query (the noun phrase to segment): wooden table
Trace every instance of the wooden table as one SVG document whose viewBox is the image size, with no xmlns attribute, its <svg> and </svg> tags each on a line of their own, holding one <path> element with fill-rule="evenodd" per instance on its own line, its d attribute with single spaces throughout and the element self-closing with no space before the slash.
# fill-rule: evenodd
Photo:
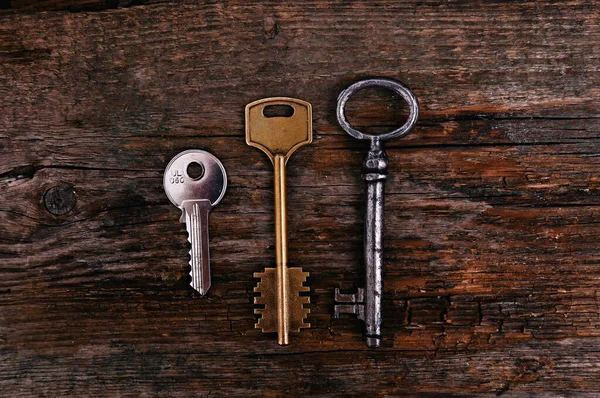
<svg viewBox="0 0 600 398">
<path fill-rule="evenodd" d="M 63 0 L 12 0 L 0 12 L 0 390 L 3 396 L 215 396 L 294 395 L 503 394 L 600 393 L 600 45 L 600 13 L 593 1 L 542 2 L 404 1 L 206 2 Z M 384 328 L 384 346 L 376 351 L 365 348 L 360 321 L 351 318 L 333 319 L 333 288 L 362 285 L 363 182 L 359 174 L 366 146 L 346 135 L 335 122 L 336 95 L 351 83 L 368 76 L 391 77 L 406 83 L 420 99 L 421 117 L 413 134 L 387 145 L 390 163 L 386 197 Z M 311 329 L 292 335 L 290 346 L 278 347 L 275 337 L 254 329 L 252 274 L 274 263 L 272 167 L 266 156 L 244 142 L 244 105 L 258 98 L 281 95 L 299 97 L 313 104 L 315 141 L 292 156 L 288 171 L 290 260 L 311 273 Z M 174 154 L 189 148 L 207 149 L 222 160 L 229 174 L 229 190 L 210 218 L 213 285 L 207 297 L 201 297 L 189 287 L 187 234 L 162 189 L 162 172 Z M 374 125 L 384 130 L 402 123 L 406 114 L 401 100 L 372 90 L 352 103 L 351 120 L 358 126 Z"/>
</svg>

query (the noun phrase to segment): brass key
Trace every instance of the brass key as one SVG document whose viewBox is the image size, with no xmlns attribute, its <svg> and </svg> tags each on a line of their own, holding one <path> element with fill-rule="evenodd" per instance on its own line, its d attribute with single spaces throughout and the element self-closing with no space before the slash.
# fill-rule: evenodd
<svg viewBox="0 0 600 398">
<path fill-rule="evenodd" d="M 261 315 L 256 326 L 266 333 L 277 332 L 279 345 L 287 345 L 290 329 L 297 332 L 302 328 L 309 328 L 309 324 L 304 322 L 306 315 L 311 311 L 303 306 L 310 303 L 309 296 L 299 296 L 299 292 L 308 292 L 309 288 L 303 285 L 309 274 L 298 267 L 288 268 L 287 243 L 286 190 L 286 164 L 288 159 L 298 148 L 312 142 L 312 109 L 308 102 L 291 98 L 278 97 L 264 99 L 253 102 L 246 106 L 246 141 L 248 145 L 258 148 L 268 155 L 274 167 L 276 268 L 267 268 L 261 273 L 254 274 L 260 281 L 254 291 L 262 295 L 255 297 L 254 303 L 265 307 L 255 309 L 255 313 Z M 273 117 L 266 117 L 263 112 L 268 106 L 283 106 L 293 108 L 293 114 L 288 117 L 277 116 Z"/>
</svg>

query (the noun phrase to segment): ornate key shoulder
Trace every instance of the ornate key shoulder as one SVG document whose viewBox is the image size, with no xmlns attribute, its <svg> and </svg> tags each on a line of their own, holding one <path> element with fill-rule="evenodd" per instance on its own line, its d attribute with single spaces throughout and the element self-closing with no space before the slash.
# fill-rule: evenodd
<svg viewBox="0 0 600 398">
<path fill-rule="evenodd" d="M 409 133 L 417 122 L 419 112 L 417 98 L 410 90 L 400 83 L 389 79 L 375 78 L 357 82 L 341 92 L 338 98 L 337 109 L 337 117 L 339 125 L 351 136 L 360 140 L 370 141 L 370 148 L 364 161 L 362 176 L 367 185 L 364 245 L 365 288 L 359 288 L 356 294 L 342 294 L 336 287 L 334 314 L 336 318 L 342 313 L 356 314 L 359 318 L 365 322 L 367 345 L 374 348 L 381 345 L 382 302 L 383 290 L 383 239 L 384 217 L 384 186 L 387 175 L 388 160 L 383 145 L 384 141 L 402 137 Z M 410 114 L 405 124 L 390 132 L 378 135 L 365 134 L 352 127 L 347 120 L 345 113 L 345 107 L 348 100 L 353 94 L 367 87 L 381 87 L 386 88 L 402 96 L 409 106 Z"/>
<path fill-rule="evenodd" d="M 287 237 L 286 163 L 291 155 L 299 148 L 312 142 L 312 112 L 310 103 L 298 99 L 279 97 L 259 100 L 248 104 L 246 108 L 246 141 L 248 145 L 258 148 L 268 155 L 274 167 L 276 268 L 267 268 L 262 272 L 253 275 L 261 280 L 253 291 L 261 295 L 255 298 L 255 304 L 265 307 L 255 309 L 255 313 L 261 315 L 256 326 L 264 332 L 278 332 L 278 344 L 288 344 L 289 332 L 309 327 L 304 320 L 309 311 L 304 305 L 309 303 L 309 296 L 300 296 L 299 292 L 308 292 L 309 288 L 303 285 L 309 274 L 298 267 L 288 268 Z M 264 112 L 268 106 L 290 106 L 294 113 L 288 117 L 265 117 Z"/>
<path fill-rule="evenodd" d="M 170 162 L 166 168 L 163 181 L 165 192 L 172 203 L 182 211 L 180 222 L 185 222 L 191 248 L 190 252 L 191 280 L 191 286 L 203 296 L 211 286 L 209 248 L 208 214 L 212 208 L 220 202 L 225 193 L 227 185 L 227 175 L 221 162 L 214 156 L 206 151 L 198 150 L 187 150 L 176 155 Z M 196 172 L 190 174 L 192 170 Z"/>
</svg>

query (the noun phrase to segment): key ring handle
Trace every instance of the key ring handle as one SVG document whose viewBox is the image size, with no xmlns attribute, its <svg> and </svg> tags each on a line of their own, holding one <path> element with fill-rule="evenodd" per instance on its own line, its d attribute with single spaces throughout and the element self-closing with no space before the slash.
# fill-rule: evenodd
<svg viewBox="0 0 600 398">
<path fill-rule="evenodd" d="M 341 92 L 338 98 L 336 115 L 339 125 L 351 136 L 359 140 L 384 141 L 402 137 L 410 132 L 417 122 L 419 111 L 418 102 L 414 93 L 402 84 L 394 80 L 385 78 L 372 78 L 356 82 Z M 408 104 L 410 113 L 407 121 L 400 127 L 390 132 L 376 135 L 363 133 L 351 126 L 346 117 L 345 111 L 346 104 L 350 97 L 358 91 L 368 87 L 382 87 L 390 90 L 401 96 Z"/>
</svg>

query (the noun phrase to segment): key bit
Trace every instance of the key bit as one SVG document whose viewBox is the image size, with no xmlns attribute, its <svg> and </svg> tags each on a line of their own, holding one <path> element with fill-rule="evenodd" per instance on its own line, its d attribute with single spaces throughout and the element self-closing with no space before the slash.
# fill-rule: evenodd
<svg viewBox="0 0 600 398">
<path fill-rule="evenodd" d="M 370 141 L 370 148 L 363 165 L 363 178 L 366 182 L 367 191 L 366 198 L 364 249 L 365 283 L 364 289 L 360 289 L 354 294 L 343 294 L 335 289 L 335 306 L 334 315 L 337 319 L 342 313 L 356 314 L 365 323 L 367 346 L 373 348 L 379 347 L 382 341 L 381 328 L 382 320 L 383 272 L 383 238 L 384 216 L 384 186 L 387 175 L 388 160 L 382 142 L 392 139 L 402 137 L 410 132 L 418 120 L 418 103 L 414 94 L 407 88 L 400 83 L 389 79 L 375 78 L 357 82 L 346 89 L 339 95 L 337 106 L 337 118 L 340 125 L 349 135 L 356 139 Z M 378 135 L 365 134 L 352 127 L 346 119 L 345 108 L 348 99 L 356 92 L 367 87 L 381 87 L 386 88 L 402 96 L 409 106 L 410 114 L 404 125 L 390 132 Z"/>
<path fill-rule="evenodd" d="M 261 279 L 254 291 L 254 292 L 261 293 L 261 297 L 256 297 L 254 302 L 259 305 L 263 305 L 265 308 L 257 308 L 255 312 L 261 315 L 256 326 L 266 333 L 278 332 L 278 325 L 277 320 L 280 318 L 288 322 L 286 329 L 297 332 L 301 329 L 310 326 L 303 322 L 305 318 L 310 311 L 308 308 L 304 308 L 304 304 L 310 304 L 309 297 L 291 293 L 288 297 L 288 304 L 290 308 L 301 309 L 289 312 L 287 317 L 283 315 L 279 315 L 277 311 L 284 306 L 278 306 L 278 277 L 276 268 L 266 268 L 264 272 L 254 274 L 255 278 Z M 289 292 L 309 292 L 310 288 L 303 285 L 310 273 L 303 272 L 301 268 L 287 268 L 287 283 L 286 290 Z"/>
<path fill-rule="evenodd" d="M 334 306 L 334 317 L 339 318 L 341 313 L 352 314 L 357 315 L 357 318 L 364 321 L 364 289 L 361 288 L 357 289 L 357 293 L 351 294 L 344 294 L 340 292 L 338 288 L 335 289 L 334 301 L 337 303 L 344 303 L 342 304 L 338 304 Z"/>
<path fill-rule="evenodd" d="M 166 168 L 163 180 L 165 192 L 172 203 L 182 211 L 180 222 L 185 223 L 188 234 L 188 240 L 191 244 L 190 255 L 190 266 L 191 286 L 202 295 L 206 294 L 211 284 L 209 246 L 208 216 L 211 209 L 220 202 L 225 193 L 227 185 L 227 175 L 221 162 L 214 156 L 206 151 L 198 150 L 189 150 L 180 153 L 173 158 Z M 190 175 L 190 166 L 196 166 L 197 174 Z"/>
<path fill-rule="evenodd" d="M 256 308 L 255 313 L 261 316 L 256 326 L 266 333 L 277 332 L 279 345 L 289 344 L 289 332 L 311 327 L 304 321 L 310 310 L 303 305 L 309 304 L 309 296 L 300 296 L 301 292 L 309 292 L 309 288 L 302 285 L 310 274 L 297 267 L 288 268 L 287 260 L 286 164 L 289 158 L 298 148 L 312 142 L 312 112 L 310 103 L 298 99 L 278 97 L 264 99 L 253 102 L 246 106 L 246 141 L 248 145 L 255 147 L 267 154 L 274 167 L 275 217 L 276 268 L 266 268 L 264 272 L 254 274 L 260 281 L 254 291 L 261 294 L 255 298 L 255 305 L 264 305 L 264 308 Z M 271 106 L 287 106 L 292 108 L 293 114 L 288 117 L 279 116 L 269 117 L 264 116 L 264 109 Z"/>
</svg>

